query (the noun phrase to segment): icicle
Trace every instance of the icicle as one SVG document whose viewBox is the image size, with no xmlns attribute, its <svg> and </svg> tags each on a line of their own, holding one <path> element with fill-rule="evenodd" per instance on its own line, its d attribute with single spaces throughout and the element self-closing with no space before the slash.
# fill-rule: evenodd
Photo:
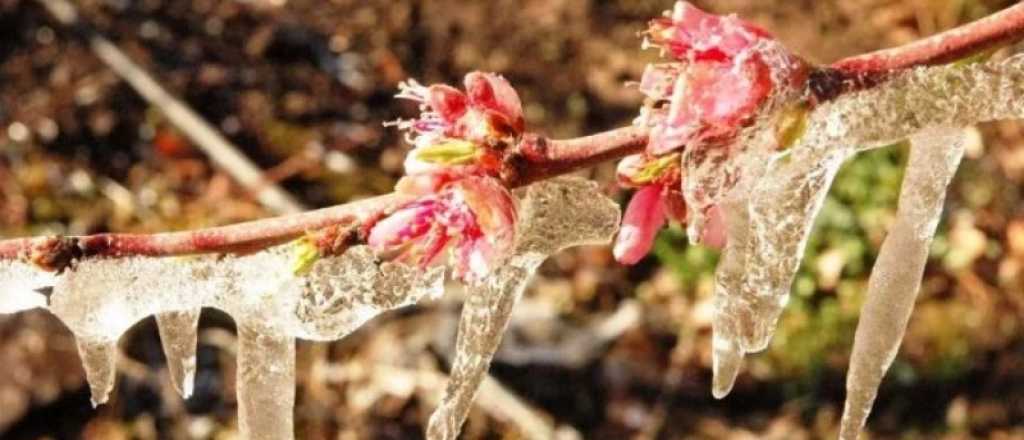
<svg viewBox="0 0 1024 440">
<path fill-rule="evenodd" d="M 519 210 L 519 237 L 513 256 L 487 278 L 471 286 L 461 314 L 456 345 L 456 351 L 445 396 L 431 417 L 426 432 L 429 440 L 454 440 L 459 433 L 508 323 L 512 310 L 537 268 L 548 256 L 568 247 L 590 244 L 603 244 L 609 242 L 617 229 L 619 214 L 617 205 L 602 195 L 595 184 L 577 179 L 564 178 L 536 184 L 526 189 Z"/>
<path fill-rule="evenodd" d="M 769 344 L 780 314 L 788 299 L 792 281 L 802 259 L 807 238 L 838 168 L 849 155 L 843 150 L 836 150 L 826 157 L 817 156 L 809 149 L 795 149 L 791 154 L 776 159 L 759 179 L 757 185 L 747 192 L 749 199 L 737 197 L 722 204 L 728 230 L 728 240 L 716 273 L 714 327 L 713 396 L 723 398 L 731 390 L 744 354 L 762 350 Z"/>
<path fill-rule="evenodd" d="M 80 338 L 76 342 L 90 388 L 92 405 L 95 407 L 106 402 L 115 384 L 116 376 L 116 364 L 118 349 L 116 340 L 92 340 Z"/>
<path fill-rule="evenodd" d="M 196 366 L 197 327 L 201 309 L 193 309 L 184 311 L 174 311 L 157 314 L 156 320 L 172 383 L 179 394 L 186 398 L 192 396 Z"/>
<path fill-rule="evenodd" d="M 456 439 L 482 381 L 486 375 L 493 356 L 498 347 L 511 316 L 512 310 L 542 259 L 538 258 L 514 258 L 509 263 L 499 268 L 490 276 L 477 285 L 470 286 L 469 294 L 464 302 L 459 324 L 454 358 L 444 399 L 431 416 L 425 436 L 431 440 L 452 440 Z"/>
<path fill-rule="evenodd" d="M 236 382 L 238 405 L 238 419 L 241 438 L 249 440 L 285 440 L 294 438 L 293 417 L 295 394 L 295 341 L 293 337 L 276 334 L 272 329 L 265 328 L 262 323 L 251 324 L 243 321 L 238 323 L 237 375 Z"/>
<path fill-rule="evenodd" d="M 963 129 L 943 127 L 926 130 L 911 138 L 910 158 L 902 186 L 897 216 L 881 248 L 869 280 L 868 289 L 856 332 L 847 381 L 847 397 L 841 425 L 840 439 L 855 440 L 864 426 L 883 376 L 896 356 L 919 290 L 931 242 L 941 215 L 947 187 L 956 171 L 964 150 L 965 135 Z"/>
<path fill-rule="evenodd" d="M 724 398 L 731 390 L 741 367 L 745 353 L 740 345 L 740 333 L 728 314 L 735 312 L 731 303 L 739 298 L 740 286 L 745 272 L 743 267 L 748 249 L 750 228 L 749 223 L 748 203 L 746 199 L 728 201 L 720 206 L 725 217 L 728 238 L 717 267 L 715 277 L 712 353 L 712 395 L 716 398 Z"/>
<path fill-rule="evenodd" d="M 825 157 L 797 152 L 788 157 L 780 158 L 769 173 L 762 178 L 751 199 L 749 210 L 750 220 L 749 245 L 744 265 L 745 275 L 740 292 L 745 300 L 744 308 L 748 309 L 749 315 L 740 317 L 740 345 L 747 353 L 765 349 L 771 340 L 780 314 L 787 302 L 793 280 L 803 258 L 806 242 L 833 180 L 841 165 L 849 156 L 849 151 L 837 149 Z"/>
</svg>

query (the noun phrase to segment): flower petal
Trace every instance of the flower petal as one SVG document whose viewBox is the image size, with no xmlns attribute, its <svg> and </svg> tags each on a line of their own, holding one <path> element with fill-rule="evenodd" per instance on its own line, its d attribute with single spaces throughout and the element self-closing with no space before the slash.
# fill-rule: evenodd
<svg viewBox="0 0 1024 440">
<path fill-rule="evenodd" d="M 723 248 L 727 241 L 727 236 L 726 225 L 723 211 L 716 205 L 710 208 L 706 214 L 707 220 L 700 239 L 702 245 L 718 249 Z"/>
<path fill-rule="evenodd" d="M 519 134 L 524 130 L 524 121 L 521 101 L 517 93 L 507 80 L 496 74 L 480 72 L 471 72 L 465 76 L 465 86 L 471 104 L 476 107 L 496 112 L 507 120 L 508 124 Z"/>
<path fill-rule="evenodd" d="M 613 249 L 613 253 L 617 261 L 624 264 L 631 265 L 641 260 L 651 249 L 658 230 L 664 225 L 666 220 L 664 207 L 661 199 L 664 188 L 662 185 L 649 185 L 637 191 L 631 200 L 623 217 L 622 226 Z"/>
<path fill-rule="evenodd" d="M 466 95 L 462 92 L 450 86 L 442 84 L 429 86 L 428 104 L 443 120 L 449 123 L 453 123 L 459 118 L 467 112 L 469 102 Z"/>
</svg>

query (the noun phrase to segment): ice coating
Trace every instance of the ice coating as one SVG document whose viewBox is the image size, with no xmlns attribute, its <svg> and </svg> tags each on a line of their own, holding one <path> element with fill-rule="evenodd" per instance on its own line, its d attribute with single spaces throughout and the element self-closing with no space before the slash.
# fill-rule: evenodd
<svg viewBox="0 0 1024 440">
<path fill-rule="evenodd" d="M 201 307 L 215 307 L 233 315 L 238 327 L 238 378 L 239 426 L 244 439 L 292 439 L 295 376 L 294 341 L 298 338 L 326 341 L 340 339 L 382 312 L 442 295 L 445 267 L 423 269 L 379 261 L 368 246 L 355 246 L 338 256 L 318 256 L 310 264 L 295 264 L 304 254 L 302 239 L 249 254 L 204 255 L 173 257 L 92 257 L 76 261 L 60 274 L 50 273 L 22 260 L 0 261 L 0 311 L 7 313 L 43 306 L 59 317 L 75 335 L 95 405 L 106 402 L 115 383 L 118 340 L 133 324 L 149 316 L 156 316 L 173 383 L 183 396 L 190 395 L 195 368 L 196 325 Z M 439 413 L 450 414 L 452 432 L 457 433 L 503 331 L 511 310 L 536 267 L 549 255 L 572 245 L 608 243 L 618 227 L 618 205 L 602 195 L 595 183 L 566 177 L 537 184 L 519 191 L 521 231 L 514 256 L 496 274 L 474 287 L 463 319 L 451 386 Z"/>
<path fill-rule="evenodd" d="M 295 396 L 295 337 L 268 332 L 261 323 L 242 321 L 238 325 L 237 377 L 236 382 L 238 405 L 239 430 L 241 438 L 249 440 L 277 440 L 294 438 L 293 415 Z"/>
<path fill-rule="evenodd" d="M 919 290 L 932 239 L 941 215 L 947 187 L 956 171 L 964 151 L 965 137 L 964 130 L 957 128 L 941 127 L 926 130 L 912 137 L 909 162 L 901 189 L 897 216 L 881 248 L 869 280 L 867 293 L 856 332 L 846 386 L 847 394 L 841 425 L 840 439 L 855 440 L 864 426 L 882 379 L 897 354 Z"/>
<path fill-rule="evenodd" d="M 4 281 L 3 310 L 7 312 L 46 306 L 46 292 L 51 292 L 49 310 L 60 318 L 74 333 L 95 404 L 105 403 L 116 380 L 117 339 L 129 328 L 144 317 L 156 315 L 174 386 L 186 397 L 191 391 L 195 367 L 196 324 L 200 307 L 215 307 L 230 313 L 239 324 L 239 379 L 240 425 L 248 438 L 271 439 L 292 438 L 291 408 L 294 398 L 294 338 L 331 340 L 343 337 L 379 313 L 442 294 L 444 267 L 423 270 L 378 261 L 369 248 L 357 245 L 341 256 L 321 257 L 300 273 L 295 271 L 296 243 L 289 243 L 246 255 L 210 255 L 175 257 L 88 258 L 74 263 L 59 276 L 22 261 L 4 261 L 0 267 L 0 280 Z"/>
<path fill-rule="evenodd" d="M 454 440 L 458 435 L 471 407 L 474 398 L 488 370 L 492 358 L 500 343 L 514 306 L 538 267 L 548 256 L 568 247 L 590 244 L 607 244 L 618 230 L 619 210 L 617 204 L 601 194 L 595 183 L 575 178 L 559 178 L 551 181 L 535 184 L 520 192 L 520 233 L 512 257 L 488 277 L 471 286 L 460 317 L 454 358 L 446 391 L 441 403 L 431 416 L 426 433 L 429 440 Z"/>
<path fill-rule="evenodd" d="M 724 144 L 685 149 L 682 158 L 683 181 L 682 192 L 688 208 L 687 235 L 691 242 L 698 243 L 705 224 L 708 210 L 721 202 L 735 192 L 736 187 L 757 180 L 779 147 L 774 128 L 784 113 L 802 92 L 800 88 L 792 86 L 794 79 L 800 76 L 804 65 L 794 62 L 791 53 L 778 41 L 766 39 L 760 41 L 750 52 L 759 57 L 770 67 L 772 87 L 771 93 L 761 105 L 752 123 L 739 131 L 737 136 Z"/>
<path fill-rule="evenodd" d="M 896 75 L 879 86 L 866 90 L 845 95 L 817 107 L 812 113 L 808 123 L 808 131 L 820 140 L 813 147 L 819 149 L 830 149 L 837 145 L 857 145 L 861 148 L 873 148 L 904 139 L 928 127 L 963 127 L 986 121 L 1024 118 L 1024 54 L 1019 54 L 1002 60 L 971 64 L 955 64 L 933 67 L 920 67 Z"/>
<path fill-rule="evenodd" d="M 160 313 L 155 316 L 172 383 L 177 392 L 184 398 L 192 396 L 196 366 L 196 351 L 198 323 L 201 309 L 190 309 L 192 310 L 175 311 Z"/>
<path fill-rule="evenodd" d="M 780 313 L 786 302 L 793 278 L 802 258 L 809 231 L 837 169 L 846 158 L 857 151 L 889 144 L 929 128 L 950 126 L 961 127 L 984 121 L 1024 117 L 1024 101 L 1018 99 L 1024 92 L 1024 56 L 1018 55 L 999 61 L 917 68 L 896 75 L 878 87 L 846 95 L 820 105 L 809 114 L 806 133 L 786 153 L 762 154 L 759 149 L 747 149 L 727 160 L 710 162 L 716 165 L 686 172 L 723 172 L 719 184 L 688 175 L 694 186 L 691 192 L 707 199 L 715 198 L 698 191 L 719 191 L 728 224 L 729 239 L 716 273 L 716 283 L 713 350 L 713 393 L 717 398 L 726 395 L 731 388 L 745 353 L 762 350 L 769 343 Z M 691 223 L 691 234 L 698 232 L 702 225 Z M 768 164 L 766 169 L 757 167 L 760 162 Z"/>
<path fill-rule="evenodd" d="M 47 296 L 43 293 L 54 283 L 54 273 L 39 270 L 36 266 L 26 262 L 15 260 L 0 260 L 0 300 L 0 314 L 8 314 L 40 307 L 47 307 Z"/>
</svg>

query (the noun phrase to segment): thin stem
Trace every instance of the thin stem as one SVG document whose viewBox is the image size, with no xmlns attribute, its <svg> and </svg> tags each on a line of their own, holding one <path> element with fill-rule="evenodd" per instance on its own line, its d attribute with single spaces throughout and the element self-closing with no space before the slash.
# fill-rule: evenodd
<svg viewBox="0 0 1024 440">
<path fill-rule="evenodd" d="M 580 138 L 564 140 L 550 140 L 535 136 L 527 136 L 515 151 L 506 155 L 502 178 L 509 187 L 516 187 L 590 167 L 605 161 L 619 159 L 625 156 L 638 153 L 644 149 L 647 143 L 647 134 L 645 129 L 632 126 L 628 126 Z"/>
<path fill-rule="evenodd" d="M 205 253 L 243 253 L 295 239 L 306 233 L 336 226 L 351 226 L 361 224 L 385 214 L 412 200 L 411 196 L 392 193 L 342 205 L 306 212 L 218 227 L 188 231 L 147 234 L 130 234 L 112 233 L 67 237 L 51 236 L 13 239 L 0 241 L 0 259 L 26 259 L 46 269 L 61 270 L 73 259 L 88 256 L 116 257 L 137 255 L 150 256 L 166 256 Z M 550 140 L 534 135 L 526 136 L 523 143 L 506 155 L 506 174 L 502 176 L 507 186 L 516 187 L 586 168 L 602 161 L 615 159 L 639 151 L 646 143 L 646 135 L 639 129 L 625 127 L 594 135 L 571 140 Z M 324 240 L 328 245 L 336 240 Z"/>
<path fill-rule="evenodd" d="M 901 46 L 842 59 L 826 67 L 818 69 L 811 74 L 809 87 L 819 101 L 830 100 L 842 94 L 875 86 L 897 72 L 915 67 L 945 64 L 996 48 L 1019 41 L 1024 37 L 1024 3 L 1019 3 L 994 14 L 965 25 Z"/>
<path fill-rule="evenodd" d="M 38 237 L 0 241 L 0 259 L 27 259 L 42 267 L 57 270 L 63 269 L 72 259 L 84 256 L 122 256 L 135 255 L 162 256 L 200 253 L 247 252 L 296 238 L 307 232 L 338 226 L 337 231 L 344 231 L 385 214 L 412 199 L 409 195 L 389 194 L 370 199 L 309 212 L 201 230 L 151 234 L 103 234 L 80 237 Z M 896 71 L 918 66 L 944 63 L 1024 38 L 1024 2 L 981 20 L 905 46 L 849 58 L 811 73 L 806 86 L 819 102 L 833 99 L 843 94 L 875 86 Z M 535 134 L 527 134 L 519 144 L 505 153 L 500 177 L 508 187 L 517 187 L 589 167 L 604 161 L 617 159 L 641 152 L 647 143 L 646 129 L 630 126 L 575 139 L 551 140 Z M 40 0 L 49 4 L 62 4 L 61 0 Z M 338 243 L 337 237 L 327 237 L 326 243 Z"/>
</svg>

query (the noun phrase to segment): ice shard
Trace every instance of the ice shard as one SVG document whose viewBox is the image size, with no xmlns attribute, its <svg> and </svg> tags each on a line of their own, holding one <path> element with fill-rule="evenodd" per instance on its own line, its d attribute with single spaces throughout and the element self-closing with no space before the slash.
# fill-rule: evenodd
<svg viewBox="0 0 1024 440">
<path fill-rule="evenodd" d="M 747 200 L 738 195 L 722 204 L 729 237 L 716 273 L 713 324 L 713 395 L 721 399 L 730 391 L 745 354 L 765 349 L 773 335 L 779 317 L 788 299 L 792 282 L 803 256 L 806 241 L 833 179 L 841 164 L 849 156 L 846 150 L 834 150 L 822 157 L 813 150 L 797 148 L 787 155 L 776 158 L 760 178 L 758 184 L 746 192 Z"/>
<path fill-rule="evenodd" d="M 250 323 L 243 321 L 238 326 L 237 379 L 238 420 L 241 437 L 248 440 L 285 440 L 294 438 L 293 412 L 295 397 L 295 338 L 266 328 L 263 323 Z"/>
<path fill-rule="evenodd" d="M 518 193 L 521 198 L 519 212 L 519 233 L 512 257 L 487 278 L 471 285 L 461 313 L 454 357 L 449 380 L 443 399 L 430 418 L 426 433 L 429 440 L 456 440 L 479 388 L 486 375 L 494 354 L 500 343 L 514 306 L 540 264 L 549 256 L 568 247 L 590 244 L 607 244 L 618 229 L 619 211 L 618 206 L 600 193 L 596 184 L 578 179 L 561 178 L 533 185 Z"/>
<path fill-rule="evenodd" d="M 116 377 L 116 364 L 118 353 L 117 341 L 109 339 L 99 339 L 77 338 L 76 342 L 91 393 L 91 402 L 94 407 L 107 402 L 110 393 L 114 388 Z"/>
<path fill-rule="evenodd" d="M 196 366 L 196 351 L 198 324 L 201 308 L 188 310 L 164 312 L 156 315 L 156 320 L 172 383 L 177 392 L 185 398 L 192 396 Z"/>
<path fill-rule="evenodd" d="M 846 440 L 857 439 L 867 419 L 882 379 L 897 354 L 919 291 L 930 245 L 941 215 L 947 188 L 958 166 L 964 151 L 965 136 L 963 128 L 940 127 L 925 130 L 911 138 L 910 158 L 901 189 L 897 216 L 883 243 L 869 280 L 867 293 L 856 331 L 850 366 L 847 378 L 847 396 L 841 424 L 840 438 Z"/>
</svg>

